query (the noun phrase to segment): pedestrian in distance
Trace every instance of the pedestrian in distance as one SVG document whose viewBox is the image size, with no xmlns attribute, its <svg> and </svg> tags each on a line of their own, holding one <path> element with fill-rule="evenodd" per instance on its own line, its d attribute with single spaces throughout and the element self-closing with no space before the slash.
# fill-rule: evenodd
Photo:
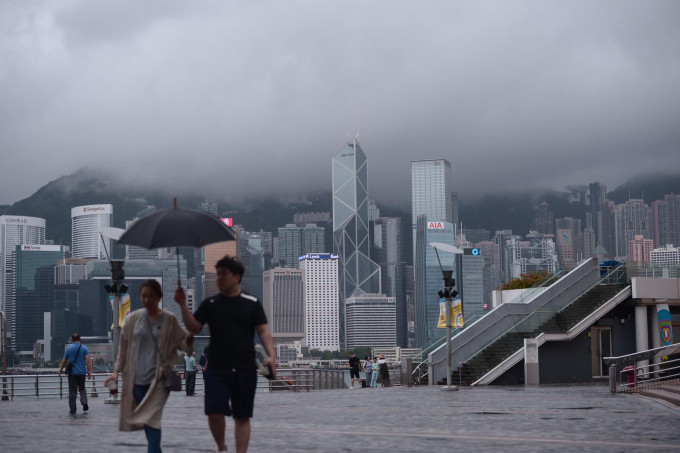
<svg viewBox="0 0 680 453">
<path fill-rule="evenodd" d="M 373 387 L 377 387 L 377 383 L 379 375 L 379 368 L 378 364 L 377 357 L 373 357 L 372 368 L 373 369 L 372 378 L 370 386 Z"/>
<path fill-rule="evenodd" d="M 356 379 L 359 385 L 359 388 L 361 388 L 360 370 L 361 370 L 361 362 L 359 358 L 355 356 L 354 352 L 350 352 L 349 357 L 348 364 L 350 371 L 351 384 L 350 389 L 353 389 L 355 380 Z"/>
<path fill-rule="evenodd" d="M 196 374 L 197 366 L 194 352 L 190 354 L 186 354 L 184 358 L 185 362 L 185 388 L 187 396 L 191 396 L 195 395 Z"/>
<path fill-rule="evenodd" d="M 147 440 L 149 453 L 161 452 L 161 424 L 162 412 L 170 392 L 165 385 L 165 380 L 177 360 L 177 348 L 190 354 L 193 349 L 193 336 L 182 329 L 176 317 L 170 312 L 162 310 L 159 305 L 162 298 L 162 288 L 156 280 L 146 280 L 140 288 L 140 297 L 143 307 L 130 313 L 121 331 L 118 355 L 113 373 L 105 380 L 105 385 L 117 382 L 119 374 L 122 373 L 123 379 L 119 416 L 119 430 L 124 432 L 144 429 Z"/>
<path fill-rule="evenodd" d="M 380 357 L 378 361 L 379 371 L 379 375 L 381 387 L 390 387 L 391 385 L 388 367 L 384 354 L 380 354 Z"/>
<path fill-rule="evenodd" d="M 268 357 L 264 362 L 264 366 L 269 368 L 272 378 L 276 376 L 275 354 L 271 334 L 262 305 L 256 297 L 242 292 L 240 286 L 244 271 L 244 266 L 238 259 L 227 255 L 216 263 L 216 267 L 218 294 L 204 300 L 194 314 L 187 308 L 185 292 L 179 287 L 175 294 L 175 300 L 180 307 L 185 326 L 193 333 L 198 333 L 207 322 L 210 331 L 209 354 L 209 365 L 203 376 L 205 389 L 204 407 L 210 429 L 219 451 L 226 451 L 225 433 L 226 423 L 225 416 L 232 416 L 234 420 L 234 434 L 237 453 L 245 453 L 248 448 L 250 436 L 250 418 L 252 417 L 257 379 L 255 348 L 253 340 L 256 331 Z"/>
<path fill-rule="evenodd" d="M 366 388 L 371 386 L 373 370 L 373 364 L 371 361 L 369 356 L 366 356 L 365 359 L 364 366 L 363 364 L 366 375 L 366 379 L 365 380 L 366 384 Z"/>
<path fill-rule="evenodd" d="M 92 365 L 88 349 L 81 341 L 81 336 L 77 333 L 72 334 L 72 343 L 66 349 L 58 373 L 60 378 L 62 370 L 67 366 L 67 371 L 69 394 L 68 401 L 70 414 L 76 414 L 76 401 L 78 393 L 80 394 L 80 401 L 84 412 L 89 411 L 87 392 L 85 387 L 86 375 L 88 379 L 92 377 Z"/>
</svg>

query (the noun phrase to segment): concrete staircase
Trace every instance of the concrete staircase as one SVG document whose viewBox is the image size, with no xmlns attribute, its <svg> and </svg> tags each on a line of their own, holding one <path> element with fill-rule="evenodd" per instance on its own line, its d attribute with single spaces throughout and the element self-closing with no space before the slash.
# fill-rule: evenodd
<svg viewBox="0 0 680 453">
<path fill-rule="evenodd" d="M 529 316 L 514 328 L 502 335 L 468 360 L 459 369 L 452 371 L 452 382 L 464 385 L 471 385 L 516 352 L 524 347 L 524 338 L 535 338 L 542 333 L 566 333 L 625 288 L 626 284 L 601 284 L 593 287 L 561 310 L 551 316 L 545 322 L 540 321 L 547 315 L 543 313 L 535 313 Z"/>
<path fill-rule="evenodd" d="M 670 382 L 659 386 L 655 388 L 641 389 L 639 393 L 645 396 L 663 400 L 672 404 L 680 408 L 680 381 L 676 380 L 674 382 Z"/>
</svg>

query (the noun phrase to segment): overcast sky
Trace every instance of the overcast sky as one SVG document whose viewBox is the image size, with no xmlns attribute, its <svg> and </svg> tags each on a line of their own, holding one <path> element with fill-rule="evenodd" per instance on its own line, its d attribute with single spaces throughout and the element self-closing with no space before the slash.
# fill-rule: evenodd
<svg viewBox="0 0 680 453">
<path fill-rule="evenodd" d="M 452 164 L 455 188 L 463 199 L 479 193 L 602 182 L 612 189 L 632 176 L 650 171 L 680 171 L 680 1 L 319 1 L 265 1 L 73 0 L 47 1 L 3 0 L 0 6 L 0 203 L 8 204 L 29 196 L 46 183 L 85 166 L 123 173 L 130 180 L 162 181 L 204 192 L 236 195 L 291 192 L 331 187 L 331 158 L 343 148 L 349 133 L 356 133 L 369 160 L 369 191 L 372 198 L 410 208 L 410 161 L 446 157 Z"/>
</svg>

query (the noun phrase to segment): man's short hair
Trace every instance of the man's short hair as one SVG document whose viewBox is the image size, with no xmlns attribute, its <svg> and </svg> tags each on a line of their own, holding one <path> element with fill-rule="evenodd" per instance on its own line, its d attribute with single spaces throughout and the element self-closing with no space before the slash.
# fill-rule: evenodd
<svg viewBox="0 0 680 453">
<path fill-rule="evenodd" d="M 80 341 L 81 339 L 80 335 L 78 333 L 74 333 L 72 336 L 72 341 Z"/>
<path fill-rule="evenodd" d="M 245 270 L 244 266 L 238 258 L 226 255 L 216 263 L 215 267 L 217 271 L 221 268 L 229 270 L 233 275 L 238 275 L 242 278 Z"/>
</svg>

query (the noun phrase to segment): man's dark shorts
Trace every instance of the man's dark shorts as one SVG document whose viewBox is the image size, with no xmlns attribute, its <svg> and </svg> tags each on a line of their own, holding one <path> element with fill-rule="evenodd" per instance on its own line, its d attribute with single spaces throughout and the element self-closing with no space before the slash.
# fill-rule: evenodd
<svg viewBox="0 0 680 453">
<path fill-rule="evenodd" d="M 232 369 L 222 370 L 209 367 L 204 374 L 205 395 L 204 403 L 206 415 L 215 414 L 223 414 L 237 418 L 251 418 L 253 414 L 254 399 L 257 382 L 257 369 Z"/>
<path fill-rule="evenodd" d="M 350 378 L 360 378 L 360 373 L 358 368 L 351 367 L 350 370 Z"/>
</svg>

